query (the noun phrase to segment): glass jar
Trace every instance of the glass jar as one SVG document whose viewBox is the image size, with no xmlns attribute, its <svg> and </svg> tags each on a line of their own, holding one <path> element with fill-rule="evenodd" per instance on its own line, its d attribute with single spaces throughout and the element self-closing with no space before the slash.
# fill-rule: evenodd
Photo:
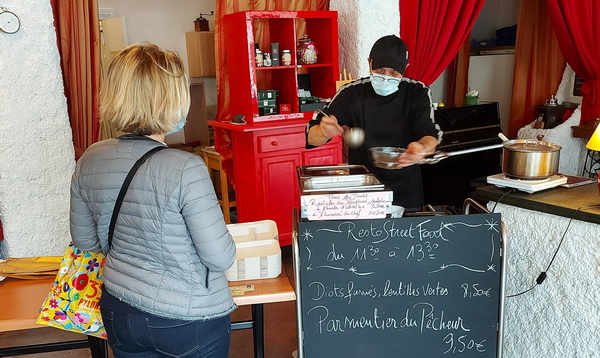
<svg viewBox="0 0 600 358">
<path fill-rule="evenodd" d="M 263 56 L 264 57 L 263 62 L 263 66 L 268 67 L 270 67 L 272 65 L 272 61 L 270 55 L 270 53 L 264 53 Z"/>
<path fill-rule="evenodd" d="M 289 50 L 283 50 L 282 53 L 282 65 L 287 66 L 291 65 L 292 64 L 292 60 L 291 51 Z"/>
<path fill-rule="evenodd" d="M 263 54 L 261 50 L 257 49 L 255 51 L 255 61 L 256 67 L 262 67 L 263 65 Z"/>
<path fill-rule="evenodd" d="M 304 65 L 313 64 L 317 64 L 317 56 L 318 52 L 313 42 L 306 33 L 298 42 L 297 49 L 296 54 L 297 52 L 297 59 L 298 63 Z"/>
</svg>

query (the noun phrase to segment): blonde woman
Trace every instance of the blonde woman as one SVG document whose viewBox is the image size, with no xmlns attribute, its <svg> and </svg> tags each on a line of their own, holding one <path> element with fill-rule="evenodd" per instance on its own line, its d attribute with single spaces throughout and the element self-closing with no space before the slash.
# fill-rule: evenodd
<svg viewBox="0 0 600 358">
<path fill-rule="evenodd" d="M 100 306 L 110 345 L 116 357 L 227 357 L 230 338 L 230 314 L 235 308 L 224 272 L 235 260 L 235 245 L 227 229 L 206 168 L 200 157 L 187 152 L 174 149 L 161 150 L 149 158 L 139 169 L 131 182 L 117 218 L 111 246 L 108 242 L 108 229 L 117 195 L 129 170 L 144 153 L 157 146 L 166 146 L 164 139 L 167 134 L 182 129 L 190 103 L 189 82 L 181 60 L 174 52 L 164 51 L 152 44 L 144 43 L 130 46 L 121 51 L 112 61 L 100 92 L 100 106 L 101 120 L 118 129 L 130 134 L 96 143 L 89 147 L 78 161 L 71 183 L 71 233 L 74 244 L 80 249 L 105 253 L 107 257 L 104 273 L 105 281 Z"/>
</svg>

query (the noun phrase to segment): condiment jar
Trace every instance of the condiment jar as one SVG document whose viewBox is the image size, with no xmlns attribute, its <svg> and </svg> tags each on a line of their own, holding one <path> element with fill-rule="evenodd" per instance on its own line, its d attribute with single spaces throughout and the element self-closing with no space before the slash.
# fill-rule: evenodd
<svg viewBox="0 0 600 358">
<path fill-rule="evenodd" d="M 292 58 L 290 50 L 283 50 L 282 53 L 282 65 L 287 66 L 288 66 L 292 64 Z"/>
<path fill-rule="evenodd" d="M 264 62 L 263 58 L 263 54 L 261 50 L 257 49 L 255 51 L 255 61 L 256 67 L 262 67 Z"/>
<path fill-rule="evenodd" d="M 299 64 L 307 65 L 310 64 L 317 64 L 317 56 L 318 52 L 313 42 L 306 33 L 298 42 L 297 49 L 296 54 L 297 52 L 297 60 Z"/>
</svg>

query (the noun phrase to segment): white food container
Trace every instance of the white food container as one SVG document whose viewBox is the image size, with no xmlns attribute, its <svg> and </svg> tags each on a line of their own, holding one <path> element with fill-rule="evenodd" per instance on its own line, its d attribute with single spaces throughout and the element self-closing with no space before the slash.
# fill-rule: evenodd
<svg viewBox="0 0 600 358">
<path fill-rule="evenodd" d="M 233 264 L 225 273 L 226 277 L 230 281 L 251 280 L 256 279 L 277 277 L 281 272 L 281 251 L 278 239 L 278 230 L 275 222 L 271 220 L 226 225 L 236 244 L 236 258 Z"/>
</svg>

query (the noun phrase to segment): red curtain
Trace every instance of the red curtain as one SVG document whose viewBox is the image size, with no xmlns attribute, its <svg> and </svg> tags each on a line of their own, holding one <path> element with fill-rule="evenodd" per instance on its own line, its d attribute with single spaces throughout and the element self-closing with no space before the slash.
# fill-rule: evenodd
<svg viewBox="0 0 600 358">
<path fill-rule="evenodd" d="M 465 95 L 468 91 L 468 76 L 470 60 L 471 40 L 470 33 L 454 59 L 450 64 L 447 71 L 448 74 L 446 90 L 446 106 L 452 107 L 463 106 Z"/>
<path fill-rule="evenodd" d="M 485 0 L 400 0 L 400 37 L 406 42 L 409 52 L 409 65 L 406 71 L 405 76 L 421 81 L 427 85 L 433 83 L 442 72 L 447 68 L 467 39 L 483 5 Z"/>
<path fill-rule="evenodd" d="M 222 29 L 224 15 L 239 11 L 256 10 L 287 10 L 310 11 L 318 11 L 329 10 L 329 0 L 217 0 L 216 5 L 215 34 L 216 64 L 216 79 L 218 111 L 216 116 L 217 120 L 223 120 L 220 109 L 228 106 L 231 100 L 228 89 L 229 77 L 226 68 L 227 55 L 222 46 L 227 39 L 224 36 Z M 215 128 L 214 135 L 215 147 L 221 156 L 222 166 L 231 182 L 233 179 L 233 168 L 231 146 L 231 142 L 227 131 L 219 128 Z M 300 31 L 297 33 L 304 33 Z"/>
<path fill-rule="evenodd" d="M 58 43 L 58 48 L 61 58 L 61 67 L 63 76 L 65 95 L 66 96 L 76 158 L 77 159 L 89 145 L 99 140 L 100 130 L 97 98 L 100 80 L 100 42 L 98 7 L 97 0 L 51 0 Z"/>
<path fill-rule="evenodd" d="M 600 116 L 600 1 L 596 0 L 546 0 L 552 24 L 556 34 L 561 51 L 566 61 L 577 74 L 586 81 L 581 88 L 583 95 L 581 110 L 581 124 L 594 120 Z"/>
</svg>

